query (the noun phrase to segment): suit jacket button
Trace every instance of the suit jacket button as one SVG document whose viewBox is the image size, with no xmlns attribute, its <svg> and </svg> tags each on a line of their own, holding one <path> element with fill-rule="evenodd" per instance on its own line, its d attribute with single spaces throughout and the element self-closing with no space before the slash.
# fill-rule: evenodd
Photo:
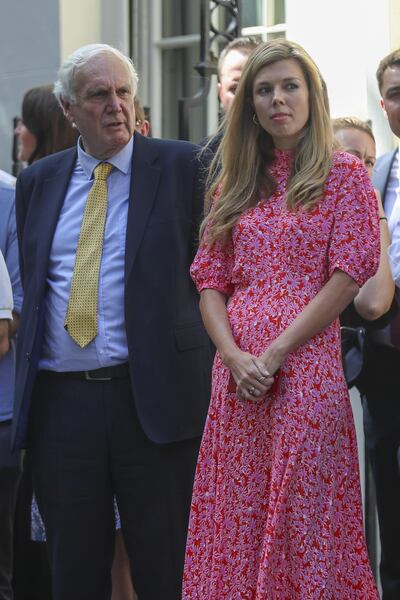
<svg viewBox="0 0 400 600">
<path fill-rule="evenodd" d="M 29 352 L 26 353 L 26 358 L 29 363 L 31 359 L 31 353 Z"/>
</svg>

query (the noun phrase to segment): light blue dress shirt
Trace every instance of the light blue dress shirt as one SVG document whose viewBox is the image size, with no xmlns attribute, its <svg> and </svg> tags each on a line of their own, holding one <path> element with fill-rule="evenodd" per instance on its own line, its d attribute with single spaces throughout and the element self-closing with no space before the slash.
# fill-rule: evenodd
<svg viewBox="0 0 400 600">
<path fill-rule="evenodd" d="M 22 301 L 22 290 L 19 273 L 18 256 L 18 246 L 16 228 L 14 199 L 15 191 L 9 186 L 0 183 L 0 249 L 4 257 L 11 283 L 14 309 L 17 313 L 21 313 Z M 15 339 L 11 341 L 9 352 L 0 360 L 0 421 L 5 421 L 11 419 L 14 391 L 15 363 Z"/>
<path fill-rule="evenodd" d="M 108 202 L 103 248 L 99 278 L 98 312 L 98 333 L 94 340 L 84 348 L 80 348 L 72 339 L 64 328 L 64 324 L 69 298 L 76 252 L 86 200 L 93 183 L 93 170 L 101 161 L 85 153 L 78 139 L 78 158 L 67 191 L 63 206 L 60 213 L 50 253 L 47 281 L 45 331 L 39 368 L 57 371 L 75 371 L 92 370 L 107 366 L 117 365 L 128 361 L 128 352 L 125 328 L 124 303 L 124 281 L 125 247 L 133 145 L 133 139 L 117 154 L 108 160 L 114 167 L 107 180 Z"/>
</svg>

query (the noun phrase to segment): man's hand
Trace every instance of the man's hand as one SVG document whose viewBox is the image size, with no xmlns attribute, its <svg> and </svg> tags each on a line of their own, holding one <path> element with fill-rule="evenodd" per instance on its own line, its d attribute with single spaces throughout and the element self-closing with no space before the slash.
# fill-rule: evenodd
<svg viewBox="0 0 400 600">
<path fill-rule="evenodd" d="M 7 319 L 0 319 L 0 360 L 6 354 L 9 348 L 9 320 Z"/>
</svg>

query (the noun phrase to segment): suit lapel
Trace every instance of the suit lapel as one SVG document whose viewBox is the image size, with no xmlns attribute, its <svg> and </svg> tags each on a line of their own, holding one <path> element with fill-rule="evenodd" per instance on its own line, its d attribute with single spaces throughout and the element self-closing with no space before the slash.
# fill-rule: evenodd
<svg viewBox="0 0 400 600">
<path fill-rule="evenodd" d="M 37 258 L 36 263 L 38 270 L 36 279 L 41 289 L 37 291 L 41 294 L 45 285 L 46 281 L 50 251 L 57 223 L 72 173 L 76 159 L 76 151 L 74 148 L 63 160 L 60 164 L 55 167 L 53 174 L 43 181 L 42 188 L 40 195 L 40 207 L 38 206 L 41 220 L 40 227 L 40 234 L 37 241 Z"/>
<path fill-rule="evenodd" d="M 139 248 L 153 207 L 159 183 L 160 173 L 160 169 L 155 165 L 158 154 L 151 139 L 145 138 L 139 134 L 135 133 L 135 138 L 132 167 L 129 202 L 126 243 L 125 264 L 125 280 L 126 282 L 131 271 Z"/>
</svg>

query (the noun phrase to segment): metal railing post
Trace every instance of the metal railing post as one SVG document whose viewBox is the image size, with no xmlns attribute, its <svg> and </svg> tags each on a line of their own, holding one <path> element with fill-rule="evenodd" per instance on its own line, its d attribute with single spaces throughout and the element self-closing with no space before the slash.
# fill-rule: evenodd
<svg viewBox="0 0 400 600">
<path fill-rule="evenodd" d="M 201 79 L 201 84 L 197 93 L 193 97 L 180 98 L 178 102 L 178 123 L 179 127 L 178 131 L 179 139 L 189 139 L 190 135 L 190 111 L 193 107 L 198 106 L 206 99 L 210 88 L 210 77 L 217 72 L 217 58 L 213 53 L 211 48 L 213 43 L 220 40 L 226 43 L 240 35 L 241 29 L 241 13 L 240 8 L 241 0 L 201 0 L 200 11 L 200 61 L 194 67 L 199 74 Z M 213 22 L 213 16 L 218 16 L 218 9 L 224 9 L 228 17 L 225 28 L 221 31 Z"/>
</svg>

